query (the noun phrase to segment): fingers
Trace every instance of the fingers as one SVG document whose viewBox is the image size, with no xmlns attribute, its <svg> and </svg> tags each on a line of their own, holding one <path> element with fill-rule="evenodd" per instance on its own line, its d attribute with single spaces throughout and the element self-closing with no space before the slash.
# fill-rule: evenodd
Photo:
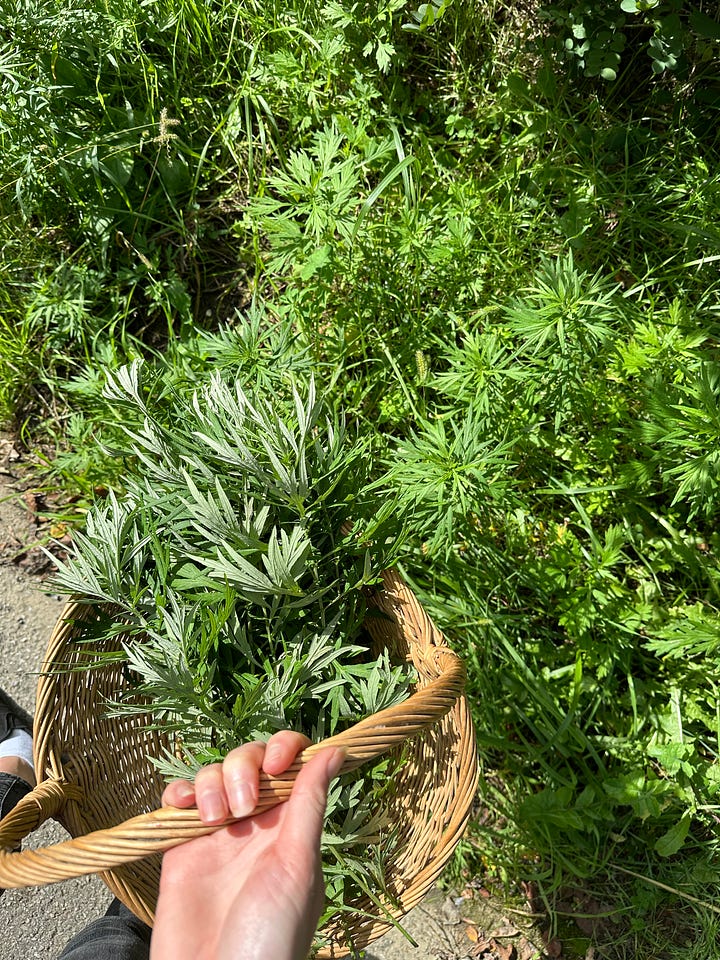
<svg viewBox="0 0 720 960">
<path fill-rule="evenodd" d="M 267 744 L 253 743 L 245 744 L 227 754 L 222 766 L 224 783 L 231 812 L 233 816 L 238 818 L 248 816 L 255 808 L 258 802 L 259 768 L 271 775 L 279 775 L 287 769 L 300 751 L 309 745 L 311 741 L 302 734 L 291 731 L 281 731 L 271 737 Z"/>
<path fill-rule="evenodd" d="M 204 767 L 197 773 L 194 784 L 183 780 L 170 782 L 163 794 L 163 804 L 184 808 L 196 805 L 202 821 L 208 825 L 220 823 L 231 816 L 239 819 L 250 815 L 258 804 L 259 769 L 272 776 L 280 776 L 292 763 L 298 754 L 312 743 L 306 736 L 293 731 L 281 731 L 271 737 L 267 744 L 259 742 L 247 743 L 231 751 L 225 758 L 222 764 L 215 764 Z"/>
<path fill-rule="evenodd" d="M 219 764 L 205 766 L 197 773 L 194 783 L 179 780 L 171 782 L 165 789 L 162 799 L 163 804 L 184 808 L 196 805 L 202 821 L 207 824 L 221 823 L 229 817 L 229 806 L 223 780 L 223 767 Z"/>
<path fill-rule="evenodd" d="M 186 808 L 196 804 L 202 822 L 208 825 L 221 823 L 230 817 L 241 818 L 250 815 L 257 805 L 259 773 L 265 754 L 265 744 L 258 742 L 244 744 L 230 752 L 222 763 L 205 766 L 196 775 L 194 784 L 186 781 L 172 781 L 163 792 L 163 804 Z"/>
<path fill-rule="evenodd" d="M 230 810 L 235 818 L 240 818 L 250 815 L 257 804 L 258 797 L 259 771 L 263 763 L 266 746 L 262 742 L 245 743 L 233 750 L 226 756 L 222 766 L 223 779 Z"/>
<path fill-rule="evenodd" d="M 173 806 L 181 808 L 187 808 L 195 805 L 195 788 L 193 783 L 183 780 L 174 780 L 167 785 L 162 796 L 162 806 Z"/>
<path fill-rule="evenodd" d="M 264 771 L 273 776 L 277 776 L 284 772 L 292 763 L 300 752 L 311 744 L 311 740 L 302 734 L 294 731 L 281 731 L 272 736 L 268 741 L 262 766 Z"/>
</svg>

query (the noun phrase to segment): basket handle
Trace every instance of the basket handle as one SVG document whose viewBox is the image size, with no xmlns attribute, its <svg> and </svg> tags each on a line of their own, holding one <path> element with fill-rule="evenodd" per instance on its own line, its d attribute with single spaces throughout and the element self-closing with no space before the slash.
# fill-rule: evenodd
<svg viewBox="0 0 720 960">
<path fill-rule="evenodd" d="M 116 826 L 101 830 L 42 849 L 12 852 L 22 838 L 58 812 L 67 800 L 82 800 L 82 790 L 64 780 L 52 779 L 41 783 L 0 822 L 0 888 L 15 888 L 46 884 L 93 873 L 103 872 L 163 851 L 197 837 L 211 833 L 234 821 L 230 819 L 220 824 L 206 825 L 201 822 L 197 809 L 162 808 L 130 819 Z M 340 772 L 348 772 L 379 756 L 431 726 L 448 713 L 463 692 L 465 681 L 465 665 L 448 647 L 431 647 L 424 657 L 424 671 L 435 677 L 404 701 L 364 719 L 341 733 L 308 747 L 284 774 L 274 778 L 260 771 L 259 801 L 251 817 L 288 799 L 297 774 L 304 763 L 323 748 L 340 747 L 346 751 L 346 759 Z"/>
</svg>

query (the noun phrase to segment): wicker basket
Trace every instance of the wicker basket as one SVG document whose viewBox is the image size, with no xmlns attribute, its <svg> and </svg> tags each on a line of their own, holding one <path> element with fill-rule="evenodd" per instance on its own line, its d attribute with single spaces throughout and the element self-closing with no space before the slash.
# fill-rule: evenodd
<svg viewBox="0 0 720 960">
<path fill-rule="evenodd" d="M 125 685 L 122 664 L 114 663 L 95 670 L 56 673 L 53 668 L 79 666 L 91 656 L 86 647 L 73 642 L 78 622 L 96 616 L 92 607 L 69 603 L 52 634 L 38 687 L 35 723 L 35 764 L 41 782 L 0 824 L 0 888 L 45 884 L 84 874 L 99 873 L 111 891 L 145 922 L 152 924 L 157 894 L 162 850 L 219 828 L 203 826 L 195 810 L 157 809 L 164 784 L 146 755 L 158 755 L 164 744 L 160 736 L 143 728 L 142 718 L 106 717 L 106 705 Z M 477 758 L 471 718 L 463 693 L 465 669 L 399 575 L 392 570 L 384 574 L 384 586 L 369 602 L 381 615 L 368 615 L 365 625 L 378 648 L 387 647 L 395 656 L 412 661 L 420 678 L 415 692 L 405 702 L 368 717 L 346 731 L 307 749 L 288 772 L 278 779 L 261 775 L 259 812 L 287 798 L 300 765 L 325 745 L 343 746 L 348 752 L 344 772 L 392 750 L 404 748 L 408 760 L 401 769 L 392 797 L 384 802 L 399 843 L 387 869 L 388 914 L 398 919 L 418 903 L 439 876 L 467 824 L 477 782 Z M 331 944 L 318 955 L 337 958 L 350 952 L 344 942 L 349 934 L 356 949 L 361 949 L 389 929 L 389 921 L 366 916 L 378 912 L 371 902 L 359 899 L 356 912 L 323 930 Z M 57 819 L 75 839 L 44 849 L 11 853 L 22 838 L 49 817 Z"/>
</svg>

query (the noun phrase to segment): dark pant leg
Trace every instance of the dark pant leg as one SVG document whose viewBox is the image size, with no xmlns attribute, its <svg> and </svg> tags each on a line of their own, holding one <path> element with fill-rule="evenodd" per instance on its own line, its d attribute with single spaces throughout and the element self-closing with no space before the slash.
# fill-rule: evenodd
<svg viewBox="0 0 720 960">
<path fill-rule="evenodd" d="M 105 915 L 92 923 L 73 938 L 64 949 L 57 960 L 148 960 L 151 933 L 151 929 L 139 919 L 116 898 L 110 905 Z"/>
<path fill-rule="evenodd" d="M 0 819 L 7 815 L 14 806 L 25 796 L 31 791 L 30 785 L 20 778 L 8 773 L 0 772 Z"/>
<path fill-rule="evenodd" d="M 8 814 L 32 789 L 29 784 L 22 779 L 12 774 L 0 772 L 0 820 Z M 0 887 L 0 897 L 4 891 Z"/>
</svg>

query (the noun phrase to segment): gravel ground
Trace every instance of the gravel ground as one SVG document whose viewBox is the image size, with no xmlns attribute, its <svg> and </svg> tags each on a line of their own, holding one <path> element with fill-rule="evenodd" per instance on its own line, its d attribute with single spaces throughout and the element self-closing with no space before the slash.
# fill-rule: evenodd
<svg viewBox="0 0 720 960">
<path fill-rule="evenodd" d="M 98 877 L 92 876 L 40 888 L 6 891 L 0 899 L 0 928 L 3 932 L 2 955 L 15 960 L 53 960 L 72 936 L 104 912 L 111 899 L 110 893 Z M 62 600 L 43 592 L 41 580 L 11 562 L 0 563 L 0 685 L 31 713 L 34 709 L 36 677 L 52 629 L 62 609 Z M 396 930 L 375 942 L 364 956 L 369 960 L 461 960 L 470 944 L 466 939 L 464 948 L 457 945 L 463 925 L 452 899 L 435 892 L 406 918 L 405 927 L 419 946 L 414 947 Z M 27 542 L 28 512 L 11 487 L 0 485 L 0 542 L 7 556 L 7 544 Z M 48 822 L 28 840 L 25 847 L 45 846 L 67 838 L 65 831 L 56 823 Z"/>
<path fill-rule="evenodd" d="M 45 887 L 6 891 L 0 899 L 0 928 L 3 932 L 2 955 L 15 960 L 48 960 L 57 956 L 70 938 L 91 921 L 103 913 L 111 899 L 109 892 L 99 878 L 92 876 Z M 52 628 L 62 608 L 61 600 L 40 593 L 38 581 L 19 571 L 15 566 L 3 565 L 0 569 L 0 685 L 31 713 L 34 707 L 36 675 Z M 45 846 L 67 838 L 65 831 L 56 823 L 48 822 L 27 841 L 26 846 Z M 15 518 L 15 511 L 9 503 L 0 504 L 0 525 L 4 527 Z"/>
</svg>

